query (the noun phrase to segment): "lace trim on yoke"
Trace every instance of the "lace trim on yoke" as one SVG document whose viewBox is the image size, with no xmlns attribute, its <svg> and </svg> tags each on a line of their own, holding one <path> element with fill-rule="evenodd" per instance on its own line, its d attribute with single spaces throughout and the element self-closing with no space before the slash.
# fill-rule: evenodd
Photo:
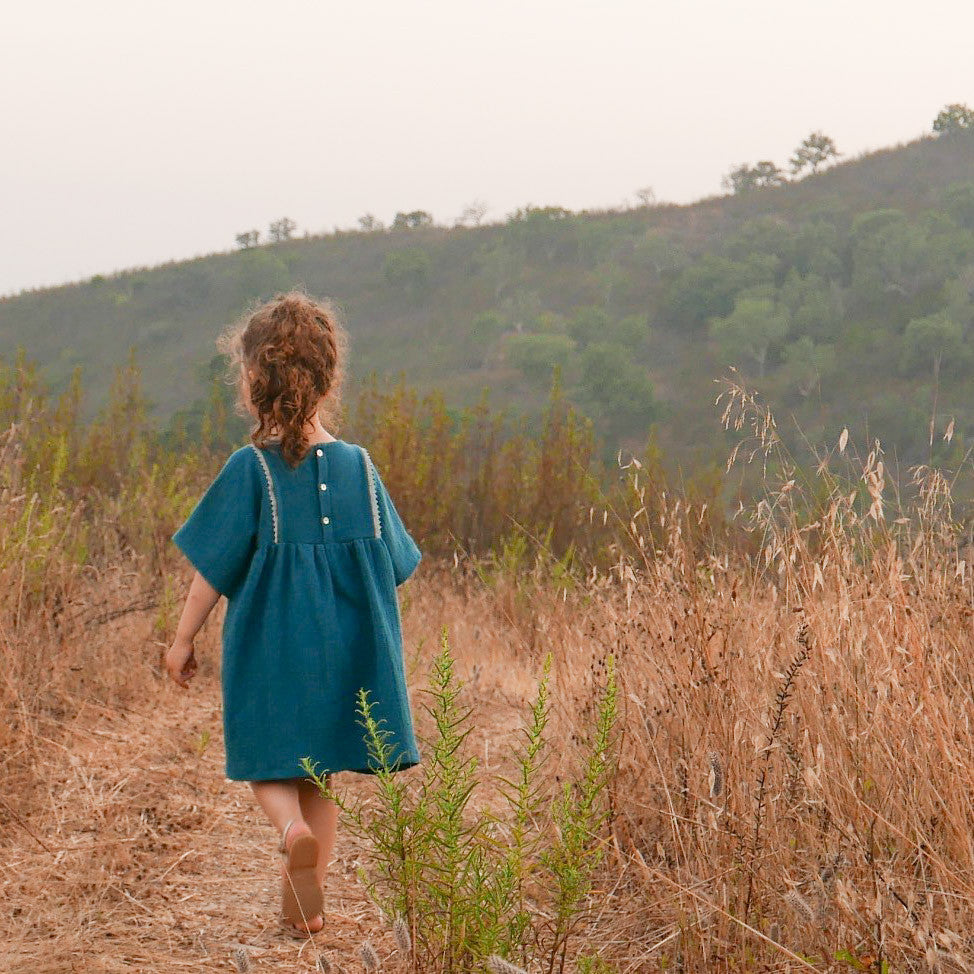
<svg viewBox="0 0 974 974">
<path fill-rule="evenodd" d="M 252 448 L 260 461 L 266 479 L 271 508 L 273 531 L 273 540 L 276 545 L 278 542 L 278 514 L 276 498 L 270 471 L 264 455 L 255 445 L 251 443 Z"/>
</svg>

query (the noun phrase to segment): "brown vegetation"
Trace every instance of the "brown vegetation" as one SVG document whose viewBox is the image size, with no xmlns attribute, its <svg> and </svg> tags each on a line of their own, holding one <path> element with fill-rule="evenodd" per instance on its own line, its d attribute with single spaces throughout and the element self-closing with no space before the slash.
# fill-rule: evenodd
<svg viewBox="0 0 974 974">
<path fill-rule="evenodd" d="M 546 652 L 553 652 L 551 739 L 558 742 L 551 778 L 574 773 L 609 653 L 615 657 L 622 712 L 618 772 L 606 796 L 612 810 L 597 892 L 588 907 L 586 945 L 616 971 L 749 969 L 966 970 L 974 960 L 974 739 L 970 722 L 974 668 L 974 584 L 942 473 L 916 470 L 914 496 L 890 499 L 878 445 L 856 460 L 844 437 L 807 481 L 782 452 L 773 421 L 741 388 L 731 388 L 724 417 L 767 471 L 766 490 L 739 541 L 707 520 L 711 502 L 677 496 L 633 465 L 619 494 L 588 498 L 558 519 L 537 514 L 521 536 L 484 531 L 480 555 L 429 561 L 403 591 L 408 681 L 421 686 L 440 625 L 446 625 L 477 730 L 465 743 L 492 766 L 504 764 Z M 361 967 L 353 951 L 368 937 L 394 970 L 393 934 L 380 926 L 352 871 L 369 853 L 340 838 L 326 906 L 327 934 L 318 948 L 281 941 L 273 932 L 272 836 L 240 789 L 223 781 L 218 706 L 218 618 L 204 629 L 200 686 L 187 695 L 167 684 L 157 664 L 187 580 L 167 537 L 204 481 L 213 456 L 156 451 L 132 425 L 139 399 L 121 375 L 111 411 L 87 431 L 72 425 L 70 401 L 46 407 L 25 367 L 9 371 L 0 389 L 0 707 L 0 892 L 7 907 L 0 923 L 0 970 L 228 970 L 234 948 L 245 943 L 254 966 L 312 968 L 316 949 L 350 970 Z M 402 419 L 419 475 L 375 426 L 376 457 L 401 478 L 404 518 L 443 552 L 452 506 L 438 512 L 437 497 L 450 497 L 459 460 L 448 431 Z M 546 520 L 571 541 L 574 524 L 592 555 L 574 560 L 537 535 Z M 423 411 L 403 392 L 396 408 L 407 418 Z M 534 477 L 546 454 L 526 448 Z M 372 783 L 360 777 L 347 787 L 367 796 Z"/>
</svg>

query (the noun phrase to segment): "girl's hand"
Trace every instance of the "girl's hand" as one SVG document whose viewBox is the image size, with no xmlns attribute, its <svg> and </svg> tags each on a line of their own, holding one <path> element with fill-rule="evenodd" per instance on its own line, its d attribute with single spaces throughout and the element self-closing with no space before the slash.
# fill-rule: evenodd
<svg viewBox="0 0 974 974">
<path fill-rule="evenodd" d="M 177 638 L 166 653 L 165 662 L 166 668 L 173 681 L 183 688 L 188 688 L 188 682 L 197 673 L 197 664 L 194 654 L 194 645 L 192 640 L 185 640 Z"/>
</svg>

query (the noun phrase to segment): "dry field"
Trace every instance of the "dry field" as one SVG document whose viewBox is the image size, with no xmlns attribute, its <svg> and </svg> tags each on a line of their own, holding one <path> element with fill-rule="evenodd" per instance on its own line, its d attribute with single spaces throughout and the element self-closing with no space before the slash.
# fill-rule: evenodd
<svg viewBox="0 0 974 974">
<path fill-rule="evenodd" d="M 201 670 L 190 691 L 178 689 L 160 674 L 153 601 L 138 594 L 138 579 L 130 574 L 96 580 L 87 598 L 79 590 L 76 633 L 63 639 L 55 672 L 9 674 L 6 702 L 13 700 L 16 676 L 29 676 L 53 706 L 22 712 L 5 729 L 0 818 L 0 970 L 12 972 L 234 970 L 233 950 L 244 945 L 255 970 L 312 970 L 320 954 L 351 971 L 363 969 L 356 949 L 369 938 L 383 959 L 395 955 L 394 943 L 354 871 L 368 853 L 341 827 L 326 891 L 326 930 L 310 942 L 294 941 L 277 930 L 276 838 L 244 785 L 224 779 L 218 666 L 221 601 L 196 642 Z M 426 664 L 444 623 L 452 635 L 457 676 L 467 683 L 460 702 L 474 708 L 475 729 L 468 741 L 490 771 L 504 767 L 505 751 L 536 688 L 537 660 L 490 596 L 454 593 L 448 580 L 417 576 L 403 591 L 407 667 L 419 734 L 430 732 L 422 701 Z M 336 775 L 339 789 L 366 796 L 375 786 L 368 776 Z"/>
<path fill-rule="evenodd" d="M 801 611 L 770 581 L 679 563 L 672 552 L 643 577 L 593 580 L 560 599 L 557 592 L 418 575 L 404 590 L 408 667 L 420 734 L 428 734 L 420 690 L 440 625 L 446 625 L 476 727 L 468 742 L 490 769 L 500 767 L 535 688 L 543 653 L 554 650 L 552 740 L 570 743 L 589 719 L 605 653 L 616 654 L 623 706 L 613 822 L 584 941 L 619 971 L 740 969 L 965 970 L 974 956 L 974 905 L 971 702 L 974 649 L 970 577 L 962 572 L 916 585 L 893 552 L 867 570 L 848 565 L 813 576 Z M 328 885 L 327 930 L 312 946 L 285 939 L 275 929 L 274 835 L 256 813 L 247 788 L 223 779 L 216 658 L 219 618 L 210 619 L 200 639 L 203 668 L 191 692 L 172 687 L 159 674 L 153 612 L 138 608 L 137 576 L 93 579 L 90 600 L 99 610 L 82 614 L 49 671 L 30 675 L 47 705 L 8 711 L 3 762 L 0 969 L 12 971 L 231 970 L 233 947 L 246 944 L 255 969 L 312 969 L 319 952 L 353 970 L 363 969 L 355 948 L 369 937 L 394 971 L 394 945 L 353 871 L 369 852 L 341 833 Z M 549 771 L 557 776 L 571 768 L 573 748 L 558 744 Z M 9 702 L 27 674 L 5 665 Z M 341 786 L 366 795 L 374 783 L 351 774 Z"/>
<path fill-rule="evenodd" d="M 604 971 L 966 971 L 974 967 L 974 579 L 971 548 L 959 544 L 946 481 L 930 470 L 917 472 L 915 504 L 893 509 L 879 455 L 873 450 L 850 483 L 825 477 L 811 519 L 800 516 L 795 480 L 783 480 L 752 513 L 756 556 L 702 546 L 692 531 L 704 515 L 678 499 L 649 497 L 630 523 L 641 557 L 620 556 L 616 569 L 566 578 L 549 560 L 483 578 L 465 562 L 425 566 L 403 589 L 407 668 L 421 742 L 432 733 L 421 695 L 445 625 L 474 730 L 466 742 L 487 770 L 505 770 L 548 651 L 553 656 L 547 782 L 552 788 L 578 772 L 609 654 L 615 658 L 621 709 L 614 749 L 619 767 L 604 796 L 613 814 L 599 838 L 606 852 L 575 948 L 600 954 Z M 60 552 L 65 511 L 54 504 L 31 530 L 23 492 L 0 495 L 9 531 L 0 551 L 0 970 L 18 972 L 232 970 L 234 949 L 245 946 L 254 970 L 311 970 L 321 955 L 351 971 L 364 969 L 356 948 L 370 938 L 388 970 L 401 970 L 392 939 L 355 873 L 371 850 L 341 832 L 327 889 L 326 930 L 313 944 L 291 941 L 276 930 L 275 836 L 258 815 L 246 786 L 223 779 L 217 652 L 222 605 L 199 636 L 200 673 L 190 692 L 172 686 L 158 669 L 188 582 L 185 564 L 154 573 L 131 551 L 112 571 Z M 338 787 L 368 798 L 376 785 L 368 776 L 338 775 Z M 481 787 L 474 801 L 493 804 L 499 796 Z"/>
</svg>

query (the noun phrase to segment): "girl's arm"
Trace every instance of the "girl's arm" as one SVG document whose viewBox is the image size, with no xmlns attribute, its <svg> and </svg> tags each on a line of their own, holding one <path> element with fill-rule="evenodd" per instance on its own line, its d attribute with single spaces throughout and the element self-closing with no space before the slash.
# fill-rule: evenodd
<svg viewBox="0 0 974 974">
<path fill-rule="evenodd" d="M 200 628 L 220 597 L 220 593 L 209 584 L 199 571 L 195 571 L 177 628 L 173 643 L 166 655 L 166 668 L 172 679 L 183 688 L 188 688 L 188 680 L 194 676 L 197 668 L 194 656 L 194 639 Z"/>
</svg>

